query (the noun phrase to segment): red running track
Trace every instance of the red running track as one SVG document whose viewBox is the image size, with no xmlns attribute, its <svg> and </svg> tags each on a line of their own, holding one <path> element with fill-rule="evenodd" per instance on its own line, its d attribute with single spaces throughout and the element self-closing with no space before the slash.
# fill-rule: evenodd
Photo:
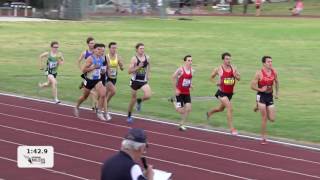
<svg viewBox="0 0 320 180">
<path fill-rule="evenodd" d="M 101 166 L 104 160 L 117 152 L 124 134 L 132 127 L 140 127 L 146 130 L 150 147 L 147 153 L 148 162 L 158 169 L 172 172 L 174 180 L 192 180 L 197 179 L 206 180 L 221 179 L 225 180 L 232 179 L 260 179 L 264 180 L 283 179 L 297 180 L 314 179 L 320 179 L 320 151 L 314 151 L 270 142 L 266 145 L 261 145 L 259 141 L 217 133 L 193 129 L 183 132 L 178 131 L 176 126 L 136 118 L 132 125 L 127 125 L 125 116 L 113 114 L 110 123 L 97 120 L 95 114 L 87 110 L 81 110 L 79 118 L 73 116 L 72 107 L 16 97 L 0 95 L 0 179 L 10 180 L 15 179 L 60 179 L 99 179 Z M 52 145 L 55 150 L 55 166 L 50 169 L 28 169 L 18 168 L 16 161 L 18 145 Z"/>
</svg>

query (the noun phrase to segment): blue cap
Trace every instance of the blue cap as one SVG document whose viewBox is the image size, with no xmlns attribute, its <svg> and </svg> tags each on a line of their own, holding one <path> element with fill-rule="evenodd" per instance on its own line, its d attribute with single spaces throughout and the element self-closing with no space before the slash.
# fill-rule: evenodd
<svg viewBox="0 0 320 180">
<path fill-rule="evenodd" d="M 145 143 L 147 142 L 147 138 L 145 133 L 143 129 L 139 128 L 134 128 L 130 129 L 128 133 L 125 137 L 125 139 L 131 140 L 137 142 L 141 143 Z"/>
</svg>

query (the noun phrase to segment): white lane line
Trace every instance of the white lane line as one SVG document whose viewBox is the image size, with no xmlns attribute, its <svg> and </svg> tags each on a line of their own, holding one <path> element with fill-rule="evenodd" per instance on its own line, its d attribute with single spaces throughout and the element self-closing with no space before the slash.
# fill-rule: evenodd
<svg viewBox="0 0 320 180">
<path fill-rule="evenodd" d="M 267 155 L 277 157 L 299 161 L 311 163 L 315 164 L 319 164 L 320 162 L 319 162 L 298 158 L 282 155 L 272 153 L 264 152 L 256 150 L 230 145 L 213 142 L 202 140 L 196 139 L 180 136 L 163 133 L 147 130 L 145 131 L 154 134 L 166 136 L 180 139 L 193 141 L 203 143 L 220 146 L 236 149 L 253 152 L 256 153 Z M 71 120 L 69 118 L 74 119 L 78 119 L 84 121 L 92 122 L 100 124 L 108 125 L 118 127 L 129 129 L 132 127 L 115 124 L 103 122 L 101 121 L 84 118 L 71 116 L 58 113 L 30 108 L 20 106 L 12 105 L 4 103 L 0 103 L 1 104 L 7 106 L 24 109 L 41 112 L 44 113 L 51 114 L 64 117 L 68 117 L 64 120 Z"/>
<path fill-rule="evenodd" d="M 32 134 L 38 135 L 51 138 L 56 139 L 67 142 L 72 143 L 79 144 L 96 148 L 98 148 L 113 151 L 119 151 L 119 150 L 102 146 L 86 143 L 78 141 L 76 141 L 64 138 L 54 136 L 40 133 L 35 132 L 17 128 L 12 127 L 8 126 L 0 125 L 0 127 L 13 130 L 27 133 Z M 218 174 L 232 177 L 240 179 L 251 180 L 250 178 L 243 177 L 227 173 L 221 172 L 203 168 L 200 168 L 195 166 L 184 164 L 179 163 L 171 161 L 169 161 L 152 157 L 146 156 L 147 158 L 166 163 L 189 168 L 207 172 L 215 174 Z"/>
<path fill-rule="evenodd" d="M 320 151 L 320 148 L 304 145 L 292 143 L 276 140 L 269 139 L 268 141 L 271 142 L 284 145 L 295 147 L 312 150 L 316 151 Z M 50 101 L 33 98 L 20 95 L 6 93 L 0 92 L 0 95 L 18 98 L 23 99 L 32 100 L 32 101 L 49 103 L 50 104 L 54 104 L 54 102 Z M 207 129 L 191 126 L 186 126 L 191 129 L 195 129 L 201 131 L 222 134 L 226 135 L 230 135 L 231 134 L 223 131 Z M 166 124 L 175 126 L 179 125 L 175 123 L 162 121 L 149 118 L 134 116 L 132 117 L 137 118 L 143 120 L 154 122 L 162 124 Z M 262 138 L 258 138 L 253 136 L 238 134 L 238 138 L 239 137 L 250 139 L 259 140 Z M 63 103 L 59 104 L 62 106 L 69 107 L 74 107 L 74 105 L 67 104 Z M 122 117 L 126 117 L 127 115 L 119 113 L 110 113 L 112 114 L 122 116 Z M 81 108 L 83 109 L 90 110 L 89 108 Z"/>
<path fill-rule="evenodd" d="M 305 175 L 305 173 L 302 173 L 284 169 L 254 163 L 246 162 L 248 161 L 235 160 L 235 159 L 218 156 L 213 155 L 190 150 L 183 149 L 179 148 L 162 145 L 150 142 L 148 144 L 165 148 L 169 149 L 173 149 L 179 151 L 183 151 L 183 152 L 195 154 L 208 157 L 225 160 L 238 163 L 240 164 L 244 164 L 257 167 L 278 171 L 295 174 L 301 175 Z M 10 117 L 27 120 L 28 121 L 33 121 L 33 122 L 45 124 L 59 127 L 78 131 L 98 135 L 115 138 L 118 139 L 123 139 L 123 137 L 105 134 L 103 133 L 92 131 L 84 129 L 76 128 L 68 126 L 52 123 L 42 121 L 29 118 L 22 117 L 18 116 L 1 113 L 0 114 L 5 116 Z M 317 163 L 317 165 L 320 165 L 320 163 Z M 309 175 L 312 176 L 314 175 Z"/>
<path fill-rule="evenodd" d="M 63 172 L 50 169 L 43 168 L 39 168 L 39 169 L 47 171 L 54 173 L 59 174 L 66 176 L 71 177 L 78 179 L 85 180 L 90 180 L 90 179 L 82 177 L 67 173 Z M 17 161 L 12 159 L 0 156 L 0 160 L 1 159 L 12 162 L 17 163 Z"/>
</svg>

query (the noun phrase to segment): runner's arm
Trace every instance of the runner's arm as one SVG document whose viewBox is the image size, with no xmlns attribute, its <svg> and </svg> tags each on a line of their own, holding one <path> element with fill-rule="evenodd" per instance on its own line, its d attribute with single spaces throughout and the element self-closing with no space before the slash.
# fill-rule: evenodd
<svg viewBox="0 0 320 180">
<path fill-rule="evenodd" d="M 171 78 L 172 82 L 173 91 L 175 95 L 179 95 L 180 92 L 179 91 L 176 87 L 178 77 L 180 76 L 182 71 L 181 72 L 181 68 L 178 68 L 173 74 Z"/>
<path fill-rule="evenodd" d="M 147 57 L 148 61 L 147 70 L 146 74 L 147 72 L 147 76 L 148 80 L 150 79 L 151 65 L 150 61 L 151 61 L 150 57 Z"/>
<path fill-rule="evenodd" d="M 42 70 L 44 69 L 44 63 L 43 65 L 44 58 L 47 58 L 48 56 L 48 52 L 46 52 L 42 53 L 39 57 L 39 69 Z"/>
<path fill-rule="evenodd" d="M 97 67 L 93 66 L 92 65 L 92 58 L 90 57 L 86 60 L 85 64 L 82 69 L 82 72 L 85 73 L 89 72 L 95 69 Z"/>
<path fill-rule="evenodd" d="M 118 58 L 118 64 L 120 68 L 121 72 L 122 71 L 124 70 L 124 66 L 122 57 L 120 55 Z"/>
<path fill-rule="evenodd" d="M 278 99 L 278 94 L 279 96 L 278 92 L 279 94 L 279 82 L 277 73 L 275 71 L 275 82 L 274 80 L 275 86 L 275 98 Z"/>
<path fill-rule="evenodd" d="M 106 66 L 106 73 L 107 77 L 110 77 L 111 71 L 110 66 L 110 62 L 107 56 L 105 56 Z"/>
<path fill-rule="evenodd" d="M 212 72 L 210 78 L 211 81 L 214 82 L 215 82 L 215 78 L 218 74 L 218 68 L 215 68 Z"/>
<path fill-rule="evenodd" d="M 82 52 L 79 57 L 77 61 L 78 68 L 81 70 L 81 63 L 84 58 L 84 52 Z"/>
<path fill-rule="evenodd" d="M 234 76 L 237 81 L 240 81 L 240 74 L 238 70 L 235 66 L 231 67 L 233 68 L 233 72 Z"/>
<path fill-rule="evenodd" d="M 143 63 L 141 63 L 137 66 L 135 66 L 136 62 L 136 58 L 134 56 L 131 60 L 128 70 L 128 73 L 131 74 L 135 72 L 141 67 L 143 67 Z"/>
<path fill-rule="evenodd" d="M 257 71 L 252 81 L 251 82 L 251 89 L 259 92 L 262 92 L 266 91 L 267 87 L 268 86 L 265 86 L 261 88 L 258 87 L 258 82 L 260 78 L 260 71 Z"/>
<path fill-rule="evenodd" d="M 60 53 L 60 57 L 58 61 L 59 66 L 60 65 L 64 63 L 64 58 L 63 53 Z"/>
</svg>

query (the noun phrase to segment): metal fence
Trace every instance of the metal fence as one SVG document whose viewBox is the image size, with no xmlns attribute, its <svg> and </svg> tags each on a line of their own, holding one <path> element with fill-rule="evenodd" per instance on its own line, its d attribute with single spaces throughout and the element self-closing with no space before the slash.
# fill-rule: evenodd
<svg viewBox="0 0 320 180">
<path fill-rule="evenodd" d="M 30 8 L 20 8 L 4 7 L 0 8 L 0 15 L 6 15 L 10 16 L 15 15 L 22 16 L 24 15 L 36 17 L 42 17 L 54 19 L 68 19 L 75 20 L 88 19 L 96 17 L 100 17 L 131 16 L 139 17 L 142 16 L 151 16 L 163 18 L 170 16 L 211 15 L 224 14 L 238 14 L 242 13 L 242 3 L 246 3 L 250 4 L 252 15 L 255 10 L 254 0 L 37 0 L 37 4 L 41 4 L 41 6 L 36 8 L 28 6 Z M 292 0 L 288 3 L 287 0 L 264 0 L 266 3 L 282 5 L 275 2 L 286 2 L 286 5 L 290 4 L 294 4 Z M 288 8 L 284 12 L 285 14 L 290 15 Z M 232 12 L 233 8 L 233 6 L 239 12 Z M 33 0 L 29 0 L 32 5 Z M 274 10 L 272 13 L 277 13 Z M 320 16 L 320 10 L 318 15 Z"/>
</svg>

